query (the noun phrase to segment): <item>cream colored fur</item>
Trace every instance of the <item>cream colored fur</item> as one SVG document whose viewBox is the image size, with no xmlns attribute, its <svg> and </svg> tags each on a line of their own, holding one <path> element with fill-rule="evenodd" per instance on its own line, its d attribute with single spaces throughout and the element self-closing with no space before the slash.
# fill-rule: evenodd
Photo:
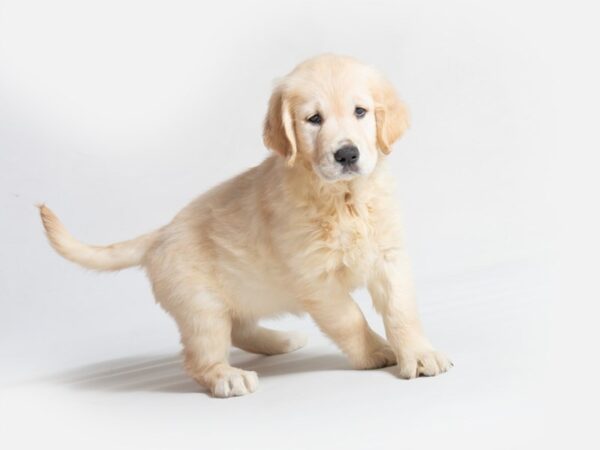
<svg viewBox="0 0 600 450">
<path fill-rule="evenodd" d="M 180 212 L 166 227 L 136 239 L 105 247 L 91 247 L 74 239 L 46 205 L 39 208 L 51 245 L 67 259 L 94 270 L 116 270 L 141 264 L 147 271 L 157 301 L 175 318 L 180 331 L 187 372 L 219 398 L 252 393 L 258 385 L 257 373 L 230 367 L 227 355 L 232 344 L 248 351 L 270 355 L 292 351 L 306 344 L 304 335 L 266 329 L 258 325 L 259 319 L 286 313 L 309 313 L 324 332 L 335 341 L 356 368 L 369 369 L 396 364 L 401 378 L 440 374 L 451 366 L 447 358 L 433 349 L 423 333 L 417 313 L 409 266 L 401 234 L 401 227 L 385 163 L 386 155 L 407 127 L 407 113 L 390 84 L 373 69 L 347 57 L 325 55 L 303 62 L 278 84 L 271 99 L 265 123 L 264 141 L 275 153 L 259 165 L 205 193 Z M 372 331 L 349 293 L 362 286 L 368 287 L 376 310 L 383 316 L 387 341 Z M 354 172 L 345 172 L 333 155 L 340 146 L 350 143 L 357 146 L 361 155 Z M 306 120 L 318 111 L 324 121 L 318 126 Z M 356 105 L 368 110 L 362 119 L 355 115 Z"/>
</svg>

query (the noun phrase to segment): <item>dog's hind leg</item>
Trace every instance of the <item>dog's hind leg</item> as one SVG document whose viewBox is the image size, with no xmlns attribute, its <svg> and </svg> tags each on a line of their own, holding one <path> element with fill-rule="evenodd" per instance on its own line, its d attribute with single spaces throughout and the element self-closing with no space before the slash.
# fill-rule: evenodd
<svg viewBox="0 0 600 450">
<path fill-rule="evenodd" d="M 235 320 L 233 323 L 232 334 L 233 345 L 243 350 L 254 353 L 268 355 L 273 355 L 291 352 L 300 348 L 306 344 L 307 338 L 303 333 L 297 332 L 287 332 L 265 328 L 258 325 L 254 322 L 248 321 Z"/>
</svg>

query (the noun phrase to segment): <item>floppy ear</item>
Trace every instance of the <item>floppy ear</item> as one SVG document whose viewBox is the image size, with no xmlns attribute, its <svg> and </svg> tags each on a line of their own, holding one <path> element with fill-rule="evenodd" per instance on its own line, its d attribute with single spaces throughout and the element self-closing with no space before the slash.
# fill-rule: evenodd
<svg viewBox="0 0 600 450">
<path fill-rule="evenodd" d="M 379 76 L 375 83 L 374 90 L 376 127 L 377 131 L 377 145 L 384 154 L 390 154 L 392 144 L 401 137 L 409 126 L 409 120 L 408 113 L 404 105 L 400 100 L 396 92 L 391 83 Z"/>
<path fill-rule="evenodd" d="M 289 166 L 293 165 L 297 154 L 297 150 L 294 126 L 289 103 L 281 87 L 277 87 L 273 92 L 269 102 L 268 111 L 264 121 L 263 138 L 265 146 L 285 157 Z"/>
</svg>

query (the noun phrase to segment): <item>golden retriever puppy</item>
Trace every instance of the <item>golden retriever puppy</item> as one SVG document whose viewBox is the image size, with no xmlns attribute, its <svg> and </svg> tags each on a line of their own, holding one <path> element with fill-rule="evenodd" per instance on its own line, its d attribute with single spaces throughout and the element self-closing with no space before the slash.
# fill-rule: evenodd
<svg viewBox="0 0 600 450">
<path fill-rule="evenodd" d="M 407 128 L 407 113 L 391 85 L 374 69 L 345 56 L 322 55 L 301 63 L 274 88 L 264 123 L 264 144 L 275 153 L 257 166 L 205 193 L 180 212 L 167 226 L 132 240 L 102 247 L 83 244 L 72 237 L 48 207 L 39 207 L 50 244 L 64 257 L 89 269 L 118 270 L 132 266 L 145 267 L 157 301 L 178 323 L 188 373 L 218 397 L 240 396 L 255 391 L 258 381 L 256 373 L 232 367 L 227 361 L 230 345 L 255 353 L 270 355 L 293 351 L 306 344 L 304 335 L 266 329 L 257 323 L 262 318 L 307 312 L 358 369 L 372 369 L 397 364 L 400 378 L 437 375 L 452 366 L 445 356 L 434 349 L 424 334 L 417 314 L 409 266 L 385 161 L 394 143 Z M 360 287 L 367 286 L 377 311 L 383 316 L 387 341 L 372 331 L 350 293 Z"/>
</svg>

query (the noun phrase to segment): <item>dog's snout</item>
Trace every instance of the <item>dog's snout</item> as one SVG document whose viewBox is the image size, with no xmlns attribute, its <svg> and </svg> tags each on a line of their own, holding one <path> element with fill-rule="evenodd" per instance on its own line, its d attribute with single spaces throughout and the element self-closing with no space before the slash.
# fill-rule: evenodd
<svg viewBox="0 0 600 450">
<path fill-rule="evenodd" d="M 334 154 L 335 161 L 339 163 L 344 166 L 349 166 L 356 163 L 358 160 L 360 155 L 359 151 L 357 147 L 353 145 L 346 145 L 337 150 Z"/>
</svg>

